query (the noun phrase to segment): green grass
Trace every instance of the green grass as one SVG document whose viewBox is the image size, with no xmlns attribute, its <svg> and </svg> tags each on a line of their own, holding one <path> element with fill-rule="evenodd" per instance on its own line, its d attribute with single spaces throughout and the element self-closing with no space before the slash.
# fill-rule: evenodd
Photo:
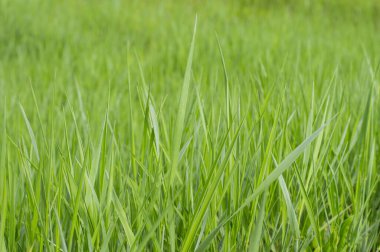
<svg viewBox="0 0 380 252">
<path fill-rule="evenodd" d="M 0 251 L 315 251 L 376 251 L 380 249 L 380 188 L 379 184 L 380 126 L 379 72 L 380 68 L 380 4 L 375 0 L 289 1 L 272 0 L 208 1 L 84 1 L 0 0 Z"/>
</svg>

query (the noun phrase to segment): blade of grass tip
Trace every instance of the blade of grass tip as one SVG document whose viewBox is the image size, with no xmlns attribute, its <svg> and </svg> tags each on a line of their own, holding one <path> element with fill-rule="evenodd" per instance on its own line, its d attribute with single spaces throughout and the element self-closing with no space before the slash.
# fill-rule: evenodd
<svg viewBox="0 0 380 252">
<path fill-rule="evenodd" d="M 225 82 L 225 91 L 226 107 L 227 125 L 228 129 L 230 126 L 230 103 L 229 84 L 229 78 L 228 78 L 226 66 L 224 57 L 221 46 L 220 41 L 217 35 L 216 35 L 219 51 L 222 63 L 224 76 Z"/>
<path fill-rule="evenodd" d="M 143 86 L 142 90 L 143 96 L 145 99 L 146 105 L 149 110 L 149 118 L 153 129 L 155 142 L 156 151 L 157 155 L 157 159 L 159 159 L 160 151 L 160 139 L 159 128 L 158 124 L 157 115 L 154 108 L 151 95 L 150 92 L 150 88 L 147 92 L 147 86 L 144 75 L 143 69 L 137 54 L 136 55 L 136 56 L 140 73 L 142 81 L 142 86 Z"/>
<path fill-rule="evenodd" d="M 32 142 L 33 148 L 34 149 L 37 160 L 39 163 L 40 159 L 37 144 L 35 136 L 32 128 L 24 110 L 23 106 L 20 103 L 19 106 L 25 123 L 27 127 L 28 132 Z"/>
<path fill-rule="evenodd" d="M 193 138 L 191 136 L 190 139 L 185 143 L 180 151 L 179 156 L 179 161 L 181 160 L 189 146 Z"/>
<path fill-rule="evenodd" d="M 82 163 L 84 159 L 83 143 L 80 132 L 77 122 L 75 113 L 71 104 L 69 100 L 68 101 L 68 106 L 71 113 L 75 127 L 75 134 L 77 138 L 78 144 L 78 148 L 81 160 Z"/>
<path fill-rule="evenodd" d="M 179 108 L 177 112 L 177 118 L 175 126 L 174 135 L 172 146 L 171 156 L 170 177 L 170 185 L 173 185 L 174 177 L 177 173 L 177 168 L 179 156 L 180 146 L 183 132 L 186 109 L 189 92 L 189 88 L 190 84 L 191 76 L 192 63 L 194 50 L 196 30 L 197 26 L 197 17 L 196 15 L 192 39 L 185 73 L 179 104 Z"/>
<path fill-rule="evenodd" d="M 153 129 L 155 141 L 157 155 L 157 159 L 159 159 L 160 153 L 160 137 L 159 128 L 158 124 L 157 115 L 153 106 L 152 102 L 149 101 L 150 103 L 149 109 L 150 113 L 150 117 Z M 148 99 L 151 100 L 151 99 L 152 98 Z"/>
<path fill-rule="evenodd" d="M 208 129 L 204 113 L 204 109 L 201 100 L 198 88 L 194 89 L 196 90 L 197 103 L 198 105 L 201 121 L 204 132 L 204 134 L 206 138 L 206 143 L 208 149 L 211 145 L 210 140 L 211 139 L 210 132 Z"/>
<path fill-rule="evenodd" d="M 84 108 L 82 97 L 81 91 L 80 90 L 79 85 L 77 80 L 75 80 L 75 86 L 77 94 L 79 106 L 79 110 L 81 114 L 82 120 L 86 127 L 87 130 L 88 128 L 88 122 Z"/>
<path fill-rule="evenodd" d="M 41 131 L 41 134 L 45 144 L 46 149 L 48 145 L 45 132 L 44 130 L 42 121 L 38 105 L 34 90 L 32 84 L 31 86 L 31 91 L 35 106 L 37 115 L 38 117 L 39 122 Z"/>
<path fill-rule="evenodd" d="M 89 176 L 93 184 L 94 183 L 97 177 L 99 172 L 101 172 L 100 169 L 102 162 L 101 158 L 104 151 L 103 146 L 104 139 L 106 136 L 106 120 L 104 119 L 100 133 L 99 139 L 98 142 L 96 149 L 93 154 L 91 166 L 90 174 Z"/>
</svg>

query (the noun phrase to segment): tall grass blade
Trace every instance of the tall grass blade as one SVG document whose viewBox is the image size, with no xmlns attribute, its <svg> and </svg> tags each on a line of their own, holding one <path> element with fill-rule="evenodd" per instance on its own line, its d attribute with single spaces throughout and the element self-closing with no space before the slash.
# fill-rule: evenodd
<svg viewBox="0 0 380 252">
<path fill-rule="evenodd" d="M 31 139 L 31 140 L 36 157 L 38 162 L 40 161 L 40 158 L 39 153 L 35 136 L 32 128 L 24 110 L 23 106 L 20 104 L 19 103 L 20 110 L 21 110 L 24 121 L 27 127 L 28 132 Z"/>
<path fill-rule="evenodd" d="M 184 126 L 184 121 L 186 112 L 187 100 L 188 100 L 191 77 L 192 62 L 193 58 L 195 42 L 195 38 L 197 26 L 197 18 L 196 16 L 195 21 L 193 35 L 190 48 L 184 79 L 181 93 L 179 103 L 179 107 L 177 113 L 177 117 L 175 125 L 173 141 L 172 144 L 170 172 L 170 184 L 172 185 L 176 175 L 178 177 L 177 169 L 181 142 Z"/>
</svg>

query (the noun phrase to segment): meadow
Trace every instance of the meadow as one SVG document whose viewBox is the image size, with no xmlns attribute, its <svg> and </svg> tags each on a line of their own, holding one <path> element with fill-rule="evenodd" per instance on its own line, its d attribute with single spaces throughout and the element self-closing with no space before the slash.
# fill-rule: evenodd
<svg viewBox="0 0 380 252">
<path fill-rule="evenodd" d="M 86 1 L 0 0 L 0 251 L 378 251 L 380 247 L 380 188 L 379 184 L 380 130 L 379 72 L 380 68 L 380 1 L 327 0 L 313 1 L 290 0 L 184 1 L 164 0 L 160 1 L 134 0 Z"/>
</svg>

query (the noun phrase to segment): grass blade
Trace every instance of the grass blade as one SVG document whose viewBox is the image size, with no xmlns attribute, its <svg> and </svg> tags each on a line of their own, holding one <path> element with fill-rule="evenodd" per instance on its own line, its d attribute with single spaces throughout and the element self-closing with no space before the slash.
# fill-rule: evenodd
<svg viewBox="0 0 380 252">
<path fill-rule="evenodd" d="M 177 118 L 175 126 L 171 155 L 170 181 L 170 185 L 172 185 L 175 177 L 177 173 L 177 168 L 179 156 L 181 141 L 183 132 L 185 115 L 186 113 L 187 99 L 188 101 L 190 83 L 191 79 L 191 75 L 192 63 L 194 51 L 196 30 L 197 26 L 197 18 L 196 16 L 195 21 L 193 35 L 191 44 L 184 78 L 179 104 L 179 108 L 177 114 Z"/>
<path fill-rule="evenodd" d="M 24 121 L 27 127 L 28 132 L 31 139 L 32 144 L 34 149 L 37 160 L 39 163 L 40 158 L 39 153 L 35 136 L 32 128 L 24 110 L 22 105 L 20 104 L 19 103 L 20 110 L 21 110 Z"/>
</svg>

